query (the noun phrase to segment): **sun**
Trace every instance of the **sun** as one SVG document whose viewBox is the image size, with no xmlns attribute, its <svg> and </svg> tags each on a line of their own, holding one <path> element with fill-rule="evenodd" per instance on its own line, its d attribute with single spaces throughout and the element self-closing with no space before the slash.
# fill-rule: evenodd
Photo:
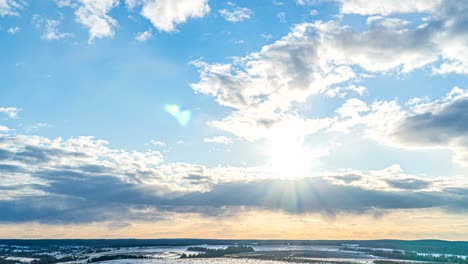
<svg viewBox="0 0 468 264">
<path fill-rule="evenodd" d="M 310 171 L 313 155 L 312 151 L 304 145 L 304 136 L 292 129 L 285 128 L 281 129 L 277 129 L 270 134 L 268 138 L 268 153 L 269 159 L 266 167 L 268 172 L 276 177 L 285 178 L 298 178 L 307 176 Z"/>
</svg>

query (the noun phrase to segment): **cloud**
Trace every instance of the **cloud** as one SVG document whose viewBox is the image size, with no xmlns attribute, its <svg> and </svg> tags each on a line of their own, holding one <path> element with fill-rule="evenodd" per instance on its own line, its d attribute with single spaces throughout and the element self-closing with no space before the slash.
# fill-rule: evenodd
<svg viewBox="0 0 468 264">
<path fill-rule="evenodd" d="M 431 103 L 417 106 L 414 112 L 407 115 L 398 125 L 392 133 L 393 139 L 404 145 L 418 147 L 446 147 L 450 149 L 455 153 L 454 159 L 459 165 L 468 166 L 468 115 L 466 111 L 468 108 L 468 91 L 462 90 L 458 88 L 454 88 L 444 99 Z"/>
<path fill-rule="evenodd" d="M 184 23 L 190 18 L 200 18 L 209 13 L 210 9 L 208 4 L 208 0 L 181 0 L 177 1 L 167 0 L 144 0 L 141 15 L 150 20 L 154 27 L 161 31 L 168 32 L 172 32 L 176 30 L 176 25 Z"/>
<path fill-rule="evenodd" d="M 58 27 L 63 19 L 62 15 L 58 20 L 44 18 L 40 16 L 36 15 L 34 15 L 32 21 L 33 25 L 38 29 L 39 29 L 43 30 L 43 34 L 41 35 L 41 39 L 48 40 L 58 40 L 73 36 L 73 34 L 69 33 L 61 33 L 58 29 Z"/>
<path fill-rule="evenodd" d="M 130 10 L 134 9 L 135 7 L 141 4 L 141 0 L 125 0 L 125 2 L 127 6 Z"/>
<path fill-rule="evenodd" d="M 12 35 L 16 35 L 21 30 L 19 26 L 18 28 L 17 26 L 15 27 L 10 27 L 7 31 L 8 33 Z"/>
<path fill-rule="evenodd" d="M 373 28 L 369 33 L 365 33 L 347 37 L 348 48 L 360 52 L 358 46 L 353 45 L 354 39 L 358 35 L 362 38 L 368 36 L 369 45 L 364 45 L 368 52 L 379 47 L 383 52 L 381 57 L 376 56 L 364 64 L 369 64 L 370 68 L 362 64 L 368 71 L 373 65 L 379 69 L 378 64 L 382 64 L 381 58 L 389 60 L 388 67 L 394 67 L 397 61 L 403 61 L 404 71 L 410 71 L 441 59 L 444 60 L 441 66 L 433 71 L 440 74 L 452 73 L 468 73 L 468 58 L 465 51 L 468 36 L 467 17 L 468 4 L 463 1 L 437 0 L 425 1 L 408 1 L 404 3 L 396 1 L 352 1 L 342 1 L 342 12 L 365 15 L 387 15 L 395 13 L 417 13 L 426 12 L 432 14 L 424 23 L 412 29 L 402 29 L 409 23 L 397 18 L 380 18 L 376 20 L 388 30 Z M 393 46 L 388 46 L 376 39 L 372 40 L 371 36 L 383 40 L 392 39 Z M 399 55 L 397 60 L 389 58 L 390 53 Z M 379 63 L 371 65 L 374 61 Z"/>
<path fill-rule="evenodd" d="M 76 21 L 85 27 L 89 29 L 89 42 L 93 42 L 97 38 L 113 37 L 115 33 L 114 28 L 118 25 L 117 21 L 108 15 L 109 12 L 119 4 L 119 0 L 76 0 L 72 2 L 70 1 L 60 1 L 57 3 L 59 7 L 68 6 L 76 9 L 75 11 Z"/>
<path fill-rule="evenodd" d="M 24 8 L 25 4 L 25 2 L 21 0 L 0 0 L 0 16 L 19 16 L 19 12 Z"/>
<path fill-rule="evenodd" d="M 57 0 L 55 1 L 58 7 L 63 8 L 61 7 L 66 7 L 77 8 L 78 6 L 78 5 L 75 0 Z"/>
<path fill-rule="evenodd" d="M 316 49 L 318 42 L 309 24 L 302 24 L 297 26 L 286 36 L 272 44 L 263 47 L 260 51 L 241 58 L 237 58 L 230 64 L 209 64 L 199 60 L 192 63 L 200 70 L 200 82 L 192 84 L 192 88 L 197 92 L 213 96 L 219 104 L 236 109 L 232 114 L 220 121 L 211 122 L 215 127 L 226 128 L 230 132 L 242 137 L 250 139 L 264 135 L 262 131 L 270 128 L 278 124 L 283 120 L 302 120 L 299 116 L 289 111 L 291 103 L 296 101 L 303 102 L 308 96 L 319 92 L 327 81 L 333 82 L 332 75 L 325 76 L 316 73 L 318 70 Z M 331 69 L 331 74 L 337 73 L 336 69 Z"/>
<path fill-rule="evenodd" d="M 235 23 L 237 22 L 241 22 L 251 18 L 253 16 L 254 12 L 250 9 L 243 7 L 239 7 L 234 4 L 230 2 L 227 3 L 231 6 L 229 9 L 223 9 L 219 10 L 220 15 L 226 20 L 226 21 Z"/>
<path fill-rule="evenodd" d="M 381 16 L 372 16 L 367 19 L 367 24 L 371 26 L 380 26 L 388 28 L 395 28 L 393 29 L 403 28 L 409 25 L 412 22 L 398 18 L 385 18 Z"/>
<path fill-rule="evenodd" d="M 310 5 L 314 3 L 314 1 L 312 0 L 296 0 L 296 3 L 299 5 Z"/>
<path fill-rule="evenodd" d="M 350 99 L 337 109 L 338 118 L 333 121 L 327 131 L 332 132 L 342 132 L 347 133 L 353 129 L 364 128 L 364 136 L 393 147 L 405 149 L 450 149 L 454 154 L 453 161 L 462 166 L 468 166 L 468 116 L 466 112 L 468 105 L 468 91 L 455 86 L 446 96 L 434 101 L 429 101 L 418 98 L 412 99 L 405 103 L 406 107 L 401 105 L 396 101 L 376 101 L 370 105 L 356 98 Z"/>
<path fill-rule="evenodd" d="M 284 12 L 280 12 L 276 15 L 278 16 L 276 16 L 280 23 L 286 23 L 286 13 Z"/>
<path fill-rule="evenodd" d="M 392 187 L 399 189 L 404 189 L 415 190 L 424 189 L 430 186 L 432 182 L 428 181 L 414 178 L 408 178 L 404 179 L 387 179 L 386 182 Z"/>
<path fill-rule="evenodd" d="M 22 109 L 15 107 L 0 107 L 0 113 L 7 115 L 10 118 L 16 118 L 18 114 Z"/>
<path fill-rule="evenodd" d="M 218 136 L 216 137 L 206 138 L 205 137 L 204 142 L 211 143 L 224 144 L 226 145 L 231 144 L 233 143 L 232 139 L 224 136 Z"/>
<path fill-rule="evenodd" d="M 373 15 L 379 14 L 382 15 L 388 15 L 400 13 L 432 13 L 440 4 L 443 0 L 425 0 L 427 1 L 411 0 L 402 2 L 397 0 L 377 0 L 373 1 L 359 0 L 337 0 L 340 4 L 340 11 L 345 14 Z"/>
<path fill-rule="evenodd" d="M 434 73 L 464 72 L 468 61 L 466 54 L 468 30 L 465 24 L 468 4 L 448 0 L 433 10 L 434 14 L 419 25 L 409 27 L 408 21 L 396 18 L 373 17 L 367 29 L 358 31 L 348 26 L 342 26 L 337 21 L 304 23 L 293 26 L 288 34 L 272 44 L 264 46 L 258 51 L 242 57 L 235 57 L 228 63 L 207 63 L 201 60 L 191 62 L 199 69 L 200 81 L 191 85 L 196 92 L 212 96 L 218 104 L 231 108 L 232 112 L 222 119 L 210 122 L 211 125 L 249 140 L 256 140 L 264 137 L 265 131 L 281 124 L 289 119 L 301 119 L 307 123 L 307 119 L 302 117 L 296 105 L 306 101 L 309 97 L 321 94 L 332 97 L 336 96 L 345 97 L 352 91 L 362 95 L 365 91 L 365 87 L 350 83 L 357 82 L 374 74 L 382 74 L 390 72 L 407 73 L 432 64 Z M 384 111 L 385 106 L 373 106 Z"/>
<path fill-rule="evenodd" d="M 0 126 L 0 133 L 9 133 L 7 132 L 11 131 L 11 129 L 5 126 L 1 125 Z"/>
<path fill-rule="evenodd" d="M 152 30 L 146 30 L 148 31 L 139 32 L 135 37 L 136 40 L 142 42 L 144 42 L 148 40 L 152 37 Z"/>
<path fill-rule="evenodd" d="M 350 86 L 338 87 L 334 87 L 323 91 L 322 94 L 329 97 L 337 97 L 342 98 L 346 97 L 349 93 L 349 92 L 353 92 L 360 96 L 362 96 L 366 93 L 367 89 L 366 87 L 361 85 L 360 86 L 352 85 L 348 85 Z"/>
<path fill-rule="evenodd" d="M 167 146 L 167 144 L 161 141 L 154 140 L 150 140 L 148 144 L 158 147 L 161 147 L 166 148 Z"/>
<path fill-rule="evenodd" d="M 192 193 L 173 200 L 171 204 L 183 204 L 193 206 L 203 206 L 210 205 L 215 207 L 230 206 L 248 206 L 266 209 L 283 210 L 289 213 L 304 213 L 317 212 L 334 215 L 340 212 L 361 213 L 369 212 L 375 209 L 416 209 L 436 207 L 458 207 L 466 209 L 467 203 L 459 198 L 451 198 L 449 193 L 439 192 L 386 191 L 368 189 L 347 185 L 335 185 L 321 178 L 307 178 L 300 180 L 268 180 L 246 183 L 228 183 L 217 185 L 209 192 L 201 193 Z"/>
<path fill-rule="evenodd" d="M 102 222 L 117 219 L 124 221 L 153 221 L 164 218 L 172 213 L 197 213 L 211 215 L 225 214 L 234 208 L 246 208 L 284 211 L 291 214 L 314 213 L 333 215 L 343 212 L 363 214 L 378 210 L 437 208 L 460 210 L 468 209 L 468 184 L 464 178 L 427 179 L 405 174 L 399 166 L 393 166 L 381 171 L 332 173 L 299 179 L 274 179 L 254 169 L 229 167 L 208 168 L 197 164 L 162 163 L 161 153 L 152 151 L 144 152 L 128 151 L 110 148 L 106 141 L 85 137 L 53 140 L 41 137 L 16 135 L 12 136 L 0 136 L 0 171 L 2 175 L 0 202 L 0 222 L 37 222 L 49 224 Z"/>
</svg>

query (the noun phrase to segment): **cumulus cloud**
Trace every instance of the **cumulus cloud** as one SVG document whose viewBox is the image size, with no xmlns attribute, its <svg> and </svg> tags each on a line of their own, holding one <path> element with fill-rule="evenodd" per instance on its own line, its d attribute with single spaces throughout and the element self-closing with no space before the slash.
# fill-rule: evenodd
<svg viewBox="0 0 468 264">
<path fill-rule="evenodd" d="M 435 73 L 443 74 L 451 72 L 458 73 L 468 73 L 466 46 L 468 36 L 467 17 L 468 4 L 463 1 L 438 0 L 430 1 L 407 1 L 403 2 L 395 1 L 366 1 L 342 1 L 342 12 L 365 15 L 387 15 L 395 13 L 417 13 L 426 12 L 432 14 L 424 23 L 412 29 L 404 29 L 408 22 L 397 18 L 372 17 L 367 19 L 376 22 L 384 27 L 379 28 L 373 27 L 371 31 L 360 34 L 344 34 L 348 39 L 351 49 L 355 49 L 360 53 L 359 48 L 352 43 L 356 40 L 360 42 L 357 38 L 368 38 L 369 44 L 364 46 L 375 54 L 379 48 L 382 56 L 367 57 L 367 62 L 364 54 L 360 54 L 364 67 L 369 71 L 371 66 L 379 69 L 380 65 L 384 66 L 383 70 L 394 67 L 396 62 L 401 64 L 406 72 L 433 62 L 439 59 L 443 59 L 443 64 L 434 70 Z M 393 46 L 385 47 L 385 43 L 379 43 L 379 40 L 387 40 L 392 39 Z M 397 60 L 390 58 L 390 54 L 396 54 Z M 383 63 L 383 59 L 387 59 L 389 63 Z M 374 36 L 375 40 L 370 40 Z"/>
<path fill-rule="evenodd" d="M 283 119 L 297 120 L 301 118 L 297 115 L 288 111 L 292 102 L 297 101 L 303 102 L 309 95 L 319 92 L 326 84 L 349 78 L 347 68 L 333 68 L 326 72 L 320 72 L 317 57 L 317 40 L 309 24 L 302 24 L 297 26 L 286 36 L 270 45 L 264 46 L 260 52 L 250 54 L 245 57 L 235 59 L 232 64 L 209 64 L 202 61 L 196 61 L 192 63 L 200 69 L 200 81 L 191 85 L 195 91 L 213 96 L 219 104 L 236 109 L 232 114 L 221 121 L 212 122 L 214 126 L 229 128 L 230 132 L 245 138 L 251 138 L 256 135 L 261 137 L 264 133 L 255 129 L 267 129 L 279 123 Z"/>
<path fill-rule="evenodd" d="M 453 1 L 445 1 L 432 10 L 434 15 L 418 26 L 410 27 L 407 21 L 395 18 L 375 17 L 369 20 L 370 27 L 359 32 L 348 26 L 342 26 L 336 21 L 295 24 L 288 34 L 272 44 L 262 47 L 260 51 L 249 54 L 243 57 L 236 57 L 229 63 L 209 63 L 199 60 L 192 62 L 200 71 L 200 80 L 196 83 L 192 84 L 192 88 L 197 92 L 213 96 L 219 104 L 234 109 L 227 117 L 211 122 L 212 125 L 249 140 L 263 138 L 255 135 L 265 135 L 261 128 L 271 128 L 276 124 L 282 123 L 284 119 L 301 118 L 295 105 L 305 102 L 310 96 L 322 94 L 332 97 L 338 96 L 344 97 L 350 92 L 355 92 L 362 96 L 366 88 L 349 83 L 370 76 L 369 73 L 378 74 L 393 71 L 407 73 L 432 64 L 436 73 L 465 72 L 468 60 L 466 50 L 467 29 L 466 24 L 467 4 Z M 386 107 L 392 107 L 390 102 L 380 107 L 373 106 L 382 110 Z M 436 64 L 443 62 L 439 69 Z"/>
<path fill-rule="evenodd" d="M 226 20 L 226 21 L 235 23 L 236 22 L 241 22 L 251 18 L 252 17 L 254 13 L 251 9 L 243 7 L 239 7 L 234 4 L 230 2 L 227 3 L 231 6 L 229 9 L 223 9 L 219 10 L 220 15 Z"/>
<path fill-rule="evenodd" d="M 190 18 L 200 18 L 209 13 L 210 9 L 208 4 L 208 0 L 182 0 L 178 1 L 166 0 L 144 0 L 141 14 L 146 18 L 150 20 L 154 27 L 162 31 L 168 32 L 172 32 L 176 30 L 176 25 L 184 23 Z"/>
<path fill-rule="evenodd" d="M 85 27 L 89 30 L 89 42 L 93 42 L 93 40 L 100 38 L 113 37 L 115 33 L 114 29 L 118 24 L 117 20 L 109 16 L 108 13 L 114 8 L 119 5 L 119 0 L 69 0 L 71 1 L 64 0 L 60 0 L 56 2 L 59 7 L 69 7 L 75 9 L 75 13 L 76 21 Z M 50 37 L 56 37 L 56 35 L 51 34 Z M 56 27 L 56 24 L 51 26 Z"/>
<path fill-rule="evenodd" d="M 364 127 L 366 137 L 373 139 L 393 147 L 408 149 L 446 148 L 452 150 L 454 154 L 454 160 L 458 165 L 468 166 L 468 116 L 466 112 L 468 105 L 468 91 L 455 86 L 446 96 L 434 101 L 429 101 L 416 98 L 405 103 L 406 107 L 401 105 L 396 101 L 376 101 L 370 105 L 356 98 L 350 99 L 336 110 L 339 116 L 327 130 L 334 132 L 338 131 L 347 133 L 352 129 L 360 126 Z"/>
<path fill-rule="evenodd" d="M 21 0 L 0 0 L 0 16 L 18 16 L 20 11 L 24 8 L 25 4 L 25 2 Z"/>
<path fill-rule="evenodd" d="M 392 134 L 395 139 L 405 145 L 424 147 L 447 147 L 453 150 L 455 155 L 454 160 L 461 165 L 468 166 L 468 115 L 466 109 L 468 109 L 468 92 L 455 87 L 450 94 L 445 98 L 437 102 L 416 106 L 415 110 L 399 123 L 399 124 Z"/>
</svg>

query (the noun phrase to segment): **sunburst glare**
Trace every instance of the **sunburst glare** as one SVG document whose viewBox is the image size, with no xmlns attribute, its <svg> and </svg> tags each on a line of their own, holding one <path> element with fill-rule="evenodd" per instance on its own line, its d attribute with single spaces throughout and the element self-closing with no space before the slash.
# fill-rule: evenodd
<svg viewBox="0 0 468 264">
<path fill-rule="evenodd" d="M 285 127 L 283 128 L 277 129 L 272 132 L 268 139 L 268 144 L 269 160 L 267 166 L 268 173 L 281 178 L 296 178 L 305 177 L 310 171 L 313 156 L 313 151 L 304 145 L 304 135 L 298 135 L 298 131 L 293 130 L 291 127 Z"/>
</svg>

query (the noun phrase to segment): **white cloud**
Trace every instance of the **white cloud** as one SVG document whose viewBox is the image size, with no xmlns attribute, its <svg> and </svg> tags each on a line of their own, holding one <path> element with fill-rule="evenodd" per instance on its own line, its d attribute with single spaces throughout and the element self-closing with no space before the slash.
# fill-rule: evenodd
<svg viewBox="0 0 468 264">
<path fill-rule="evenodd" d="M 74 2 L 76 1 L 74 0 L 57 0 L 55 1 L 58 7 L 61 8 L 65 7 L 76 8 L 78 7 L 78 4 Z"/>
<path fill-rule="evenodd" d="M 63 19 L 63 16 L 56 20 L 54 19 L 49 19 L 41 17 L 37 15 L 34 15 L 32 21 L 33 25 L 38 29 L 42 29 L 43 30 L 43 34 L 41 36 L 42 39 L 47 40 L 58 40 L 74 36 L 70 33 L 61 33 L 58 29 L 58 27 Z"/>
<path fill-rule="evenodd" d="M 251 9 L 243 7 L 240 7 L 236 6 L 230 2 L 227 3 L 231 6 L 229 9 L 223 9 L 219 10 L 220 15 L 226 20 L 226 21 L 235 23 L 236 22 L 241 22 L 251 18 L 254 14 L 254 13 Z"/>
<path fill-rule="evenodd" d="M 0 113 L 4 114 L 11 118 L 16 118 L 18 114 L 22 109 L 15 107 L 0 107 Z"/>
<path fill-rule="evenodd" d="M 158 147 L 165 147 L 163 148 L 167 147 L 167 144 L 161 141 L 153 140 L 152 140 L 148 143 L 151 145 Z"/>
<path fill-rule="evenodd" d="M 272 0 L 272 4 L 276 6 L 282 6 L 283 4 L 281 1 L 277 0 Z"/>
<path fill-rule="evenodd" d="M 266 33 L 262 33 L 260 36 L 266 41 L 269 41 L 274 38 L 273 37 L 271 34 Z"/>
<path fill-rule="evenodd" d="M 296 3 L 299 5 L 310 5 L 314 3 L 316 1 L 312 0 L 296 0 Z"/>
<path fill-rule="evenodd" d="M 399 13 L 422 13 L 424 12 L 429 13 L 433 12 L 442 1 L 443 0 L 409 0 L 405 1 L 395 0 L 375 0 L 371 1 L 363 0 L 337 0 L 340 4 L 342 13 L 348 14 L 371 15 L 379 14 L 384 15 L 389 15 Z"/>
<path fill-rule="evenodd" d="M 76 21 L 84 26 L 89 29 L 89 42 L 91 42 L 97 38 L 113 37 L 115 33 L 114 28 L 118 25 L 117 21 L 108 15 L 111 10 L 119 4 L 119 0 L 76 0 L 78 6 L 75 12 L 76 17 Z"/>
<path fill-rule="evenodd" d="M 362 128 L 364 132 L 364 137 L 370 138 L 392 147 L 404 149 L 450 149 L 454 154 L 453 159 L 455 163 L 468 168 L 468 117 L 465 112 L 468 105 L 468 91 L 456 87 L 443 98 L 430 102 L 418 98 L 407 101 L 408 110 L 395 101 L 377 101 L 369 105 L 355 98 L 349 100 L 337 110 L 339 117 L 327 131 L 334 132 L 341 131 L 347 133 L 354 128 Z"/>
<path fill-rule="evenodd" d="M 127 6 L 130 10 L 134 9 L 136 7 L 141 4 L 142 1 L 140 0 L 125 0 L 125 2 Z"/>
<path fill-rule="evenodd" d="M 205 137 L 204 142 L 208 143 L 212 143 L 223 144 L 228 145 L 233 143 L 232 139 L 224 136 L 215 136 L 217 137 L 206 138 Z"/>
<path fill-rule="evenodd" d="M 47 123 L 34 123 L 36 124 L 29 125 L 24 127 L 24 131 L 28 132 L 26 133 L 34 132 L 43 128 L 51 127 L 51 125 Z"/>
<path fill-rule="evenodd" d="M 14 35 L 18 33 L 19 31 L 20 33 L 20 27 L 16 26 L 17 27 L 10 27 L 7 31 L 9 34 Z"/>
<path fill-rule="evenodd" d="M 284 23 L 286 23 L 286 13 L 282 12 L 277 13 L 277 16 L 276 16 L 279 21 L 279 22 Z"/>
<path fill-rule="evenodd" d="M 368 45 L 362 46 L 368 49 L 367 55 L 361 54 L 361 66 L 369 70 L 374 67 L 379 70 L 384 70 L 395 67 L 397 60 L 403 66 L 403 70 L 408 72 L 441 59 L 441 64 L 438 68 L 434 66 L 433 73 L 438 74 L 456 73 L 461 74 L 468 72 L 468 53 L 466 52 L 468 40 L 468 29 L 466 25 L 466 18 L 468 10 L 468 3 L 464 1 L 436 0 L 421 1 L 415 0 L 401 2 L 397 0 L 380 1 L 349 0 L 351 1 L 341 1 L 342 7 L 342 12 L 365 15 L 388 15 L 396 13 L 416 13 L 427 12 L 431 16 L 423 20 L 423 24 L 411 29 L 407 29 L 408 21 L 396 18 L 385 18 L 381 16 L 368 17 L 368 21 L 372 26 L 376 23 L 382 27 L 381 29 L 373 27 L 368 31 L 360 34 L 340 33 L 343 37 L 347 37 L 346 45 L 351 49 L 357 51 L 358 56 L 361 52 L 359 47 L 354 45 L 355 40 L 361 44 L 367 39 Z M 381 53 L 377 56 L 368 56 L 372 53 L 376 54 L 378 48 Z M 390 44 L 379 43 L 379 39 Z M 389 63 L 382 63 L 386 59 Z"/>
<path fill-rule="evenodd" d="M 433 69 L 433 73 L 442 75 L 451 73 L 462 74 L 468 74 L 468 63 L 464 62 L 456 61 L 450 61 L 442 63 L 439 67 L 434 67 Z"/>
<path fill-rule="evenodd" d="M 0 16 L 19 16 L 19 10 L 20 12 L 23 8 L 25 4 L 25 2 L 21 0 L 0 0 Z"/>
<path fill-rule="evenodd" d="M 139 32 L 135 37 L 136 40 L 142 42 L 144 42 L 148 40 L 152 37 L 152 30 L 146 30 L 148 31 Z"/>
<path fill-rule="evenodd" d="M 366 112 L 370 110 L 366 103 L 358 99 L 354 98 L 348 100 L 339 108 L 335 111 L 342 117 L 351 117 L 351 118 L 359 116 L 361 112 Z"/>
<path fill-rule="evenodd" d="M 11 131 L 11 129 L 5 126 L 1 125 L 0 126 L 0 134 L 3 133 L 7 133 Z"/>
<path fill-rule="evenodd" d="M 241 57 L 234 58 L 231 63 L 219 64 L 209 64 L 199 60 L 192 63 L 200 70 L 200 80 L 192 85 L 194 91 L 213 96 L 220 105 L 231 107 L 233 111 L 224 119 L 210 122 L 213 126 L 250 140 L 258 139 L 267 130 L 289 119 L 297 119 L 307 122 L 300 114 L 294 104 L 304 102 L 310 96 L 320 94 L 332 97 L 336 96 L 345 97 L 350 91 L 362 96 L 367 88 L 348 83 L 369 77 L 369 73 L 383 73 L 391 71 L 407 73 L 442 60 L 457 67 L 443 66 L 439 69 L 433 69 L 437 73 L 453 71 L 463 72 L 464 65 L 468 62 L 466 55 L 466 41 L 468 31 L 463 23 L 467 4 L 447 2 L 443 8 L 438 8 L 435 15 L 419 26 L 408 28 L 408 22 L 400 19 L 377 17 L 368 20 L 371 25 L 367 30 L 357 31 L 348 26 L 341 26 L 336 21 L 298 24 L 291 29 L 290 33 L 272 44 L 262 47 L 260 51 Z M 398 110 L 398 106 L 390 102 L 374 105 L 368 107 L 380 109 L 382 114 Z M 355 118 L 339 125 L 335 124 L 333 129 L 346 130 L 355 123 Z"/>
<path fill-rule="evenodd" d="M 367 22 L 368 25 L 373 26 L 382 26 L 388 28 L 392 28 L 396 29 L 403 28 L 410 24 L 412 22 L 403 19 L 397 18 L 385 18 L 381 16 L 371 16 L 373 17 L 368 17 Z"/>
<path fill-rule="evenodd" d="M 353 92 L 360 96 L 362 96 L 366 93 L 367 89 L 365 86 L 364 86 L 348 85 L 350 86 L 338 87 L 334 87 L 323 91 L 322 94 L 329 97 L 337 97 L 342 98 L 346 97 L 349 93 L 349 92 Z"/>
<path fill-rule="evenodd" d="M 210 9 L 208 4 L 208 0 L 180 0 L 176 1 L 170 0 L 145 0 L 142 9 L 141 14 L 146 18 L 150 20 L 154 27 L 162 31 L 168 32 L 172 32 L 176 30 L 176 25 L 184 23 L 190 18 L 200 18 L 209 13 Z"/>
</svg>

